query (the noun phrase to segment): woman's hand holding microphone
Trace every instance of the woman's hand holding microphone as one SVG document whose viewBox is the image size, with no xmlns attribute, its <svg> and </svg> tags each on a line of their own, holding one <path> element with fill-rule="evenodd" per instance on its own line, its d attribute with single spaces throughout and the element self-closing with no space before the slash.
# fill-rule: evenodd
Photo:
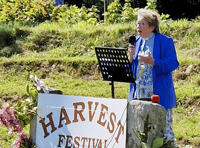
<svg viewBox="0 0 200 148">
<path fill-rule="evenodd" d="M 135 45 L 129 44 L 128 53 L 129 51 L 129 59 L 130 63 L 132 63 L 134 54 L 135 54 Z"/>
<path fill-rule="evenodd" d="M 128 50 L 129 54 L 129 59 L 130 63 L 132 63 L 134 54 L 135 54 L 135 40 L 136 42 L 135 36 L 130 36 L 129 39 L 129 46 Z"/>
</svg>

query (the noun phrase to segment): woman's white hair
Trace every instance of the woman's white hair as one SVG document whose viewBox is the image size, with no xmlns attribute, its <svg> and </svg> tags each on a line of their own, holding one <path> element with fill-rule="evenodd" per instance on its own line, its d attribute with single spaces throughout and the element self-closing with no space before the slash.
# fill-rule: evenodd
<svg viewBox="0 0 200 148">
<path fill-rule="evenodd" d="M 153 32 L 156 33 L 160 32 L 159 31 L 160 16 L 158 13 L 152 10 L 142 9 L 141 8 L 138 12 L 138 19 L 141 18 L 145 18 L 145 19 L 148 23 L 150 27 L 154 27 L 154 28 Z"/>
</svg>

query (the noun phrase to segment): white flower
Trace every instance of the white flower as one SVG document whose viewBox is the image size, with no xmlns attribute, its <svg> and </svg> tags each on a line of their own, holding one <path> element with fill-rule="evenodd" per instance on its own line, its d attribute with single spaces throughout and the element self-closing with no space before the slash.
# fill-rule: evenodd
<svg viewBox="0 0 200 148">
<path fill-rule="evenodd" d="M 23 110 L 24 111 L 28 110 L 27 109 L 24 105 Z"/>
<path fill-rule="evenodd" d="M 26 98 L 28 99 L 25 99 L 25 101 L 30 102 L 30 98 Z"/>
<path fill-rule="evenodd" d="M 9 130 L 8 135 L 10 135 L 14 132 L 12 130 Z"/>
<path fill-rule="evenodd" d="M 29 78 L 32 79 L 35 77 L 32 75 L 31 74 Z"/>
<path fill-rule="evenodd" d="M 41 87 L 39 86 L 37 86 L 37 90 L 40 91 L 41 89 Z"/>
</svg>

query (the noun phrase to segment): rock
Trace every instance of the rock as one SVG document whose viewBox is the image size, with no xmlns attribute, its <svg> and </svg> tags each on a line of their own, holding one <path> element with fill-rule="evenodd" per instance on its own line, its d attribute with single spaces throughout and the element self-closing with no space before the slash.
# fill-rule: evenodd
<svg viewBox="0 0 200 148">
<path fill-rule="evenodd" d="M 166 111 L 164 107 L 156 103 L 154 103 L 146 101 L 133 100 L 129 102 L 127 113 L 128 113 L 127 120 L 127 139 L 126 148 L 139 148 L 141 147 L 141 143 L 137 137 L 134 131 L 140 131 L 140 132 L 145 134 L 145 135 L 141 137 L 141 140 L 146 143 L 151 147 L 152 144 L 154 139 L 159 138 L 163 138 L 164 134 L 165 134 L 166 122 Z"/>
<path fill-rule="evenodd" d="M 49 93 L 50 94 L 61 94 L 62 96 L 62 91 L 57 89 L 49 88 L 48 87 Z"/>
<path fill-rule="evenodd" d="M 186 70 L 186 73 L 189 74 L 193 71 L 194 67 L 193 65 L 189 65 Z"/>
</svg>

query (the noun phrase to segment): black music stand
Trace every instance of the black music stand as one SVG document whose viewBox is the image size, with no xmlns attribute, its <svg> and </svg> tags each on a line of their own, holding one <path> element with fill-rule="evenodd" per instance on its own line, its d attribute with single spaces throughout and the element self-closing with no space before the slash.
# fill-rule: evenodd
<svg viewBox="0 0 200 148">
<path fill-rule="evenodd" d="M 111 81 L 110 86 L 111 84 L 112 98 L 116 98 L 114 96 L 114 81 L 121 82 L 135 83 L 135 79 L 132 73 L 131 66 L 131 64 L 128 59 L 126 49 L 122 48 L 106 47 L 95 47 L 95 51 L 97 56 L 98 61 L 101 71 L 104 81 Z"/>
</svg>

